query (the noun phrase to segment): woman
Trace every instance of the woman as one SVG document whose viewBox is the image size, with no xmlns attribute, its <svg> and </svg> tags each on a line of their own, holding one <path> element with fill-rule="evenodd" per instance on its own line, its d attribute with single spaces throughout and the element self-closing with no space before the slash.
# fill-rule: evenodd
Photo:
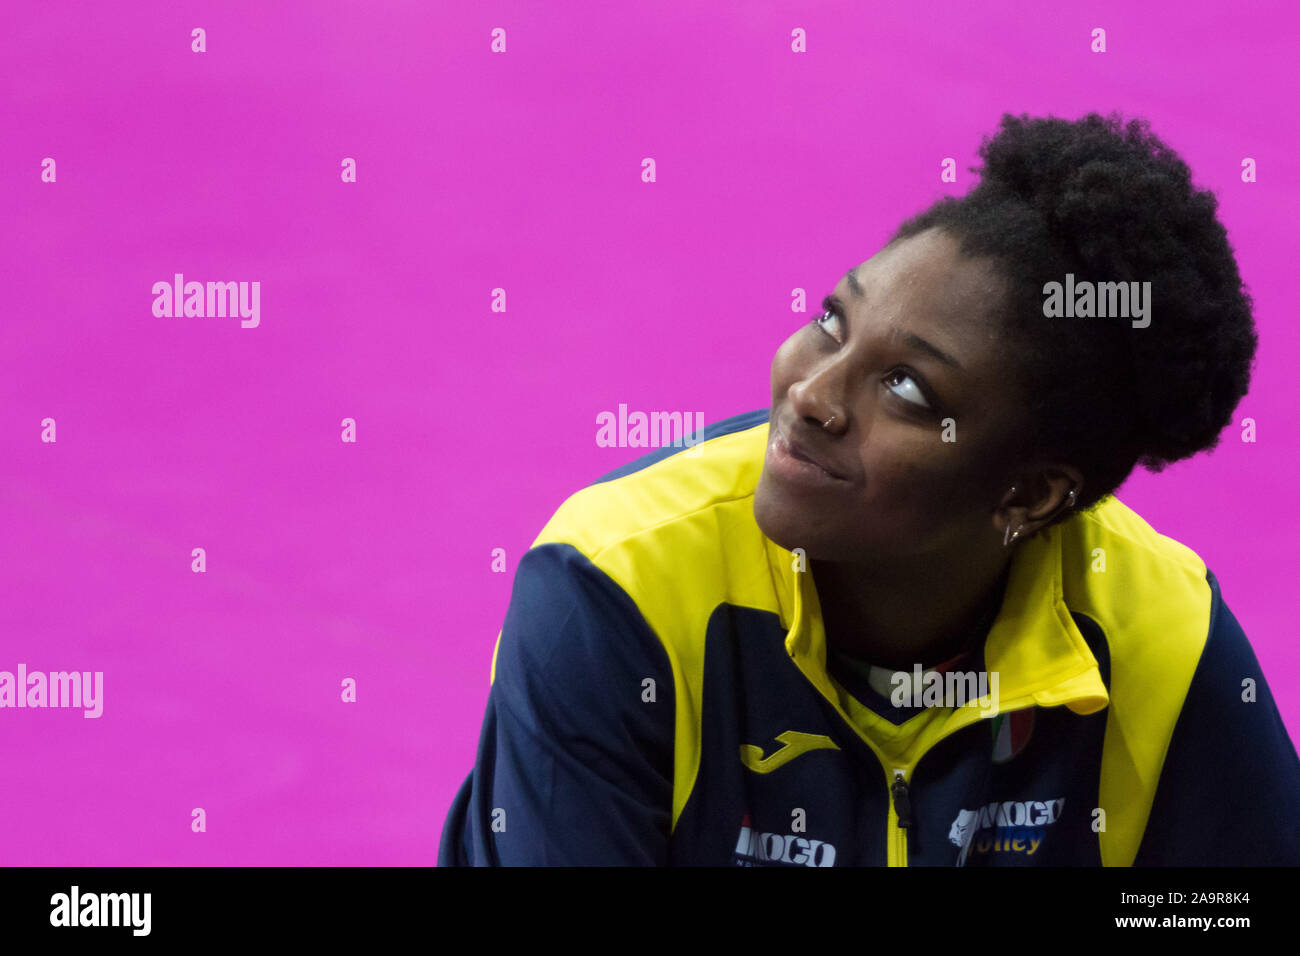
<svg viewBox="0 0 1300 956">
<path fill-rule="evenodd" d="M 477 761 L 447 816 L 439 864 L 858 865 L 1300 864 L 1300 764 L 1251 648 L 1201 558 L 1153 529 L 1112 495 L 1138 463 L 1153 471 L 1214 446 L 1247 388 L 1256 342 L 1250 305 L 1211 194 L 1192 188 L 1188 168 L 1144 126 L 1094 114 L 1077 121 L 1004 116 L 999 134 L 982 146 L 982 181 L 966 198 L 946 198 L 904 224 L 882 250 L 841 279 L 816 318 L 781 345 L 771 366 L 772 408 L 714 423 L 691 450 L 659 449 L 566 500 L 520 563 L 496 652 Z"/>
</svg>

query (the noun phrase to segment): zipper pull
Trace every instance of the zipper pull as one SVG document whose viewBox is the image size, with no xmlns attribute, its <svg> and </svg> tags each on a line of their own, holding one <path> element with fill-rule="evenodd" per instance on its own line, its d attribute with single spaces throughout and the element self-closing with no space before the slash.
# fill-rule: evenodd
<svg viewBox="0 0 1300 956">
<path fill-rule="evenodd" d="M 905 780 L 903 771 L 895 769 L 895 779 L 891 789 L 897 816 L 899 828 L 905 829 L 909 828 L 911 823 L 910 802 L 908 786 Z"/>
</svg>

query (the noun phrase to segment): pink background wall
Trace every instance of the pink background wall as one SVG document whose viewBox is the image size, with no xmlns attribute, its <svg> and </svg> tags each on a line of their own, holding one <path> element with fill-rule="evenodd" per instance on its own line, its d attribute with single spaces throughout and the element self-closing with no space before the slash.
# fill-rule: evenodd
<svg viewBox="0 0 1300 956">
<path fill-rule="evenodd" d="M 1257 310 L 1262 344 L 1254 386 L 1235 416 L 1257 419 L 1258 443 L 1242 444 L 1233 425 L 1217 451 L 1154 476 L 1139 471 L 1119 494 L 1153 525 L 1203 555 L 1256 649 L 1293 736 L 1300 736 L 1293 464 L 1300 426 L 1294 415 L 1296 158 L 1294 8 L 1288 4 L 962 3 L 182 3 L 150 2 L 7 4 L 0 27 L 0 243 L 5 305 L 0 347 L 0 669 L 104 671 L 104 716 L 85 720 L 80 710 L 0 709 L 2 864 L 432 864 L 449 799 L 473 763 L 492 653 L 518 558 L 562 499 L 644 449 L 597 447 L 595 415 L 609 409 L 702 411 L 707 422 L 768 404 L 768 364 L 779 343 L 810 316 L 790 313 L 789 290 L 802 285 L 815 305 L 849 267 L 871 256 L 895 224 L 942 194 L 966 192 L 978 143 L 1004 112 L 1076 116 L 1093 109 L 1145 116 L 1219 200 Z M 260 326 L 242 329 L 238 318 L 156 318 L 151 287 L 179 272 L 194 281 L 260 281 Z M 942 157 L 957 159 L 959 182 L 939 182 Z M 1259 182 L 1240 182 L 1240 161 L 1257 159 Z M 340 702 L 342 678 L 357 679 L 357 703 Z M 1095 26 L 1107 29 L 1107 53 L 1089 52 Z M 357 183 L 341 182 L 342 158 L 357 159 Z M 344 417 L 357 419 L 357 443 L 339 440 Z M 508 574 L 491 572 L 494 547 L 507 550 Z M 207 572 L 190 571 L 192 548 L 206 548 Z M 790 52 L 795 27 L 807 30 L 808 53 Z M 191 52 L 191 28 L 205 28 L 207 52 Z M 642 158 L 657 160 L 657 182 L 641 182 Z M 192 808 L 207 811 L 207 832 L 191 832 Z M 45 417 L 57 420 L 57 443 L 40 441 Z M 57 182 L 41 182 L 43 158 L 57 160 Z M 507 53 L 490 51 L 496 27 L 506 30 Z M 506 289 L 507 312 L 490 309 L 495 287 Z"/>
</svg>

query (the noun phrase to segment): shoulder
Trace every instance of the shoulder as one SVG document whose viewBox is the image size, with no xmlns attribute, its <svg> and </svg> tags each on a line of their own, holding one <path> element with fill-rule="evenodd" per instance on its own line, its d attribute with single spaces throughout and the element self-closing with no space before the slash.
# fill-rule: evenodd
<svg viewBox="0 0 1300 956">
<path fill-rule="evenodd" d="M 726 418 L 705 428 L 700 441 L 688 447 L 664 448 L 646 455 L 568 497 L 543 529 L 532 547 L 561 544 L 571 547 L 618 585 L 637 604 L 656 627 L 672 631 L 698 607 L 715 605 L 730 573 L 754 577 L 765 559 L 762 537 L 753 516 L 753 495 L 761 473 L 768 432 L 768 412 L 764 410 Z"/>
<path fill-rule="evenodd" d="M 767 581 L 766 550 L 753 516 L 752 497 L 761 471 L 767 436 L 768 412 L 764 410 L 734 416 L 709 425 L 690 446 L 658 448 L 570 496 L 553 515 L 519 563 L 503 638 L 506 642 L 527 640 L 548 656 L 573 647 L 584 623 L 594 653 L 597 645 L 616 649 L 657 645 L 676 664 L 692 655 L 703 621 L 728 592 L 728 580 L 739 577 L 761 602 L 766 599 L 755 582 Z"/>
<path fill-rule="evenodd" d="M 1252 646 L 1220 592 L 1217 580 L 1211 572 L 1207 577 L 1213 594 L 1210 628 L 1181 707 L 1171 741 L 1161 763 L 1159 782 L 1137 863 L 1163 865 L 1300 865 L 1300 830 L 1293 825 L 1300 812 L 1300 762 Z"/>
<path fill-rule="evenodd" d="M 1060 525 L 1062 594 L 1068 609 L 1091 618 L 1105 639 L 1107 654 L 1122 672 L 1145 673 L 1147 687 L 1153 679 L 1168 686 L 1171 700 L 1179 698 L 1188 681 L 1211 630 L 1216 600 L 1205 561 L 1192 548 L 1152 528 L 1143 518 L 1112 495 L 1093 508 Z"/>
<path fill-rule="evenodd" d="M 634 539 L 648 535 L 668 541 L 698 514 L 753 495 L 761 470 L 768 429 L 768 411 L 762 410 L 741 414 L 710 424 L 688 445 L 663 447 L 609 473 L 566 499 L 543 529 L 533 544 L 568 543 L 593 559 Z"/>
<path fill-rule="evenodd" d="M 1208 633 L 1186 701 L 1181 721 L 1203 725 L 1202 740 L 1218 736 L 1223 747 L 1249 750 L 1255 744 L 1260 744 L 1270 737 L 1287 735 L 1256 654 L 1238 619 L 1223 598 L 1218 580 L 1211 570 L 1206 573 L 1212 594 L 1211 615 Z M 1243 737 L 1239 733 L 1248 727 L 1250 731 Z"/>
<path fill-rule="evenodd" d="M 1158 567 L 1170 573 L 1180 572 L 1193 577 L 1205 577 L 1205 564 L 1199 555 L 1185 544 L 1155 530 L 1147 521 L 1116 497 L 1112 495 L 1062 525 L 1067 549 L 1076 557 L 1093 557 L 1091 549 L 1108 547 L 1133 566 Z"/>
<path fill-rule="evenodd" d="M 1187 545 L 1157 531 L 1131 509 L 1113 498 L 1061 525 L 1062 584 L 1067 607 L 1095 623 L 1093 648 L 1106 673 L 1110 696 L 1100 798 L 1111 817 L 1111 832 L 1103 835 L 1103 858 L 1128 863 L 1141 845 L 1138 863 L 1205 865 L 1279 858 L 1294 860 L 1296 847 L 1278 847 L 1276 821 L 1300 811 L 1300 767 L 1252 647 L 1203 558 Z M 1276 819 L 1262 820 L 1250 809 L 1245 793 L 1269 788 L 1268 802 L 1287 809 Z M 1273 775 L 1265 784 L 1258 771 L 1266 766 Z"/>
</svg>

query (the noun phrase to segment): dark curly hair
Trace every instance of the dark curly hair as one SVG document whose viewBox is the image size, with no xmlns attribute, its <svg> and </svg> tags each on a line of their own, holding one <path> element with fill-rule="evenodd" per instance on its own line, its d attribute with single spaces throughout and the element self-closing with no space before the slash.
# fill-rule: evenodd
<svg viewBox="0 0 1300 956">
<path fill-rule="evenodd" d="M 1053 458 L 1076 466 L 1085 477 L 1077 509 L 1087 509 L 1115 491 L 1138 464 L 1153 472 L 1214 446 L 1248 388 L 1257 341 L 1250 297 L 1243 284 L 1212 193 L 1192 187 L 1188 166 L 1150 131 L 1147 122 L 1091 113 L 1076 121 L 1003 114 L 1000 131 L 980 146 L 980 183 L 964 197 L 946 197 L 900 225 L 888 245 L 937 226 L 955 237 L 965 255 L 993 257 L 1008 284 L 1004 321 L 1031 425 L 1017 452 L 1023 457 Z M 1117 318 L 1047 318 L 1043 310 L 1045 282 L 1063 282 L 1067 272 L 1079 281 L 1150 281 L 1151 322 L 1143 329 Z"/>
</svg>

